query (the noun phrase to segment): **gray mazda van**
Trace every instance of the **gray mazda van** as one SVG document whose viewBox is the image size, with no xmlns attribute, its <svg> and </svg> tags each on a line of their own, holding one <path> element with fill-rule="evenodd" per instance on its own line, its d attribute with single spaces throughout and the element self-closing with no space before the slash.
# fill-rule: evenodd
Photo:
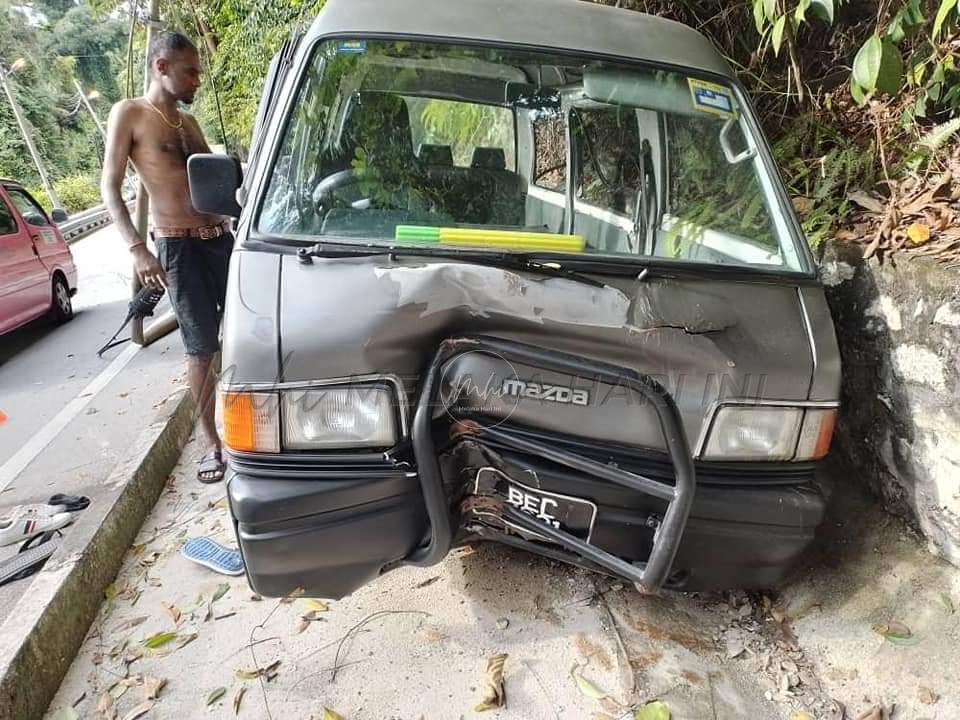
<svg viewBox="0 0 960 720">
<path fill-rule="evenodd" d="M 230 270 L 220 385 L 230 507 L 250 584 L 260 594 L 340 598 L 396 567 L 436 564 L 455 546 L 489 539 L 623 579 L 645 589 L 769 588 L 782 580 L 811 541 L 824 515 L 825 493 L 816 471 L 830 444 L 839 399 L 840 365 L 834 330 L 812 257 L 749 101 L 728 64 L 702 35 L 673 21 L 575 0 L 329 0 L 307 34 L 288 42 L 270 65 L 246 172 L 229 156 L 198 155 L 189 159 L 191 190 L 197 209 L 235 216 L 237 243 Z"/>
</svg>

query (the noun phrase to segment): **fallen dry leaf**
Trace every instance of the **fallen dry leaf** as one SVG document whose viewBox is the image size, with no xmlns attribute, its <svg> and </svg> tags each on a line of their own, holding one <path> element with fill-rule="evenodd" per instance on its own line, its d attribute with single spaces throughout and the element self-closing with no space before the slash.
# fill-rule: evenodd
<svg viewBox="0 0 960 720">
<path fill-rule="evenodd" d="M 222 598 L 230 589 L 230 585 L 226 583 L 219 584 L 212 598 L 211 602 L 215 602 Z"/>
<path fill-rule="evenodd" d="M 879 199 L 872 196 L 862 191 L 856 191 L 848 194 L 847 199 L 865 209 L 878 214 L 882 214 L 885 209 L 884 203 Z"/>
<path fill-rule="evenodd" d="M 897 639 L 907 639 L 912 637 L 911 629 L 902 623 L 896 621 L 892 621 L 887 623 L 879 623 L 872 626 L 873 631 L 888 639 L 892 638 Z"/>
<path fill-rule="evenodd" d="M 922 223 L 913 223 L 907 227 L 906 234 L 914 245 L 921 245 L 929 241 L 931 235 L 929 227 Z"/>
<path fill-rule="evenodd" d="M 131 710 L 125 715 L 123 716 L 123 720 L 136 720 L 149 712 L 153 708 L 155 703 L 152 701 L 145 701 Z"/>
<path fill-rule="evenodd" d="M 940 598 L 941 602 L 949 614 L 954 614 L 955 608 L 953 601 L 950 595 L 945 592 L 940 592 Z"/>
<path fill-rule="evenodd" d="M 791 198 L 791 202 L 796 212 L 801 215 L 804 215 L 810 212 L 813 208 L 815 203 L 813 199 L 805 196 L 796 196 Z"/>
<path fill-rule="evenodd" d="M 340 714 L 329 708 L 324 707 L 324 711 L 323 720 L 345 720 Z"/>
<path fill-rule="evenodd" d="M 143 681 L 144 687 L 144 696 L 145 700 L 156 700 L 159 696 L 160 692 L 167 683 L 167 678 L 158 678 L 149 676 L 145 676 Z"/>
<path fill-rule="evenodd" d="M 918 689 L 918 697 L 923 704 L 930 705 L 936 704 L 939 700 L 940 696 L 930 688 L 921 685 Z"/>
<path fill-rule="evenodd" d="M 813 716 L 808 713 L 804 711 L 797 711 L 790 716 L 790 720 L 814 720 Z"/>
<path fill-rule="evenodd" d="M 211 705 L 220 700 L 226 693 L 226 687 L 218 687 L 211 692 L 208 696 L 206 702 L 207 706 Z"/>
<path fill-rule="evenodd" d="M 579 691 L 585 696 L 597 700 L 602 700 L 608 696 L 608 693 L 600 688 L 591 681 L 584 677 L 579 666 L 574 666 L 571 672 L 571 674 Z"/>
<path fill-rule="evenodd" d="M 132 618 L 121 623 L 110 632 L 113 634 L 118 634 L 126 630 L 134 628 L 148 620 L 148 616 L 141 616 Z"/>
<path fill-rule="evenodd" d="M 244 695 L 246 691 L 246 686 L 241 685 L 233 699 L 233 706 L 234 714 L 237 715 L 239 714 L 240 706 Z"/>
<path fill-rule="evenodd" d="M 164 608 L 165 611 L 171 619 L 175 627 L 179 623 L 181 616 L 181 611 L 174 605 L 163 602 L 161 604 Z"/>
<path fill-rule="evenodd" d="M 293 603 L 296 599 L 301 597 L 304 593 L 303 588 L 297 588 L 292 592 L 288 595 L 280 600 L 280 604 L 289 604 Z"/>
<path fill-rule="evenodd" d="M 117 716 L 117 711 L 114 702 L 114 696 L 108 691 L 100 694 L 95 712 L 95 716 L 96 720 L 116 720 Z"/>
<path fill-rule="evenodd" d="M 328 604 L 320 600 L 314 599 L 308 599 L 304 601 L 304 606 L 309 610 L 318 613 L 323 612 L 327 612 L 329 608 Z"/>
<path fill-rule="evenodd" d="M 483 681 L 483 693 L 480 703 L 474 707 L 474 712 L 481 712 L 505 706 L 506 700 L 504 685 L 504 668 L 508 654 L 499 654 L 488 658 L 486 670 Z"/>
</svg>

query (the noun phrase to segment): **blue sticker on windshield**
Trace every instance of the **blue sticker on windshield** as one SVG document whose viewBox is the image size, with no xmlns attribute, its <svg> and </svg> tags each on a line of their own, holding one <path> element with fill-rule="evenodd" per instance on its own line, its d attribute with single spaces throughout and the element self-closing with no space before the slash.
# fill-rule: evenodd
<svg viewBox="0 0 960 720">
<path fill-rule="evenodd" d="M 698 110 L 727 117 L 735 116 L 732 93 L 728 88 L 717 84 L 688 77 L 688 82 L 694 107 Z"/>
<path fill-rule="evenodd" d="M 341 54 L 361 54 L 366 52 L 367 48 L 367 44 L 365 40 L 342 40 L 337 42 L 337 52 Z"/>
</svg>

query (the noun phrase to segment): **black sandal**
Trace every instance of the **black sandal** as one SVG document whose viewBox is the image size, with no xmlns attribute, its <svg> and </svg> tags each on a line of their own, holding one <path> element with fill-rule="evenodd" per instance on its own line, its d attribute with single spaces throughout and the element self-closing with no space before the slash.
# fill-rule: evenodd
<svg viewBox="0 0 960 720">
<path fill-rule="evenodd" d="M 219 482 L 223 479 L 225 472 L 225 464 L 222 459 L 221 452 L 216 449 L 204 455 L 200 462 L 200 466 L 197 472 L 197 478 L 199 482 L 206 484 L 213 484 Z"/>
</svg>

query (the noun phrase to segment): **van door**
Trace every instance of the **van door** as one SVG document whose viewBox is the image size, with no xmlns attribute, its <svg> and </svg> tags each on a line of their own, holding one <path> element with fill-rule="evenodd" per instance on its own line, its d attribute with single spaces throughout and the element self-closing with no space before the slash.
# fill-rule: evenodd
<svg viewBox="0 0 960 720">
<path fill-rule="evenodd" d="M 52 301 L 51 267 L 56 264 L 58 257 L 67 248 L 60 248 L 60 241 L 55 230 L 44 211 L 36 201 L 23 189 L 13 186 L 6 186 L 5 190 L 10 201 L 22 219 L 21 233 L 24 237 L 24 242 L 21 252 L 23 291 L 27 293 L 24 302 L 29 302 L 35 316 L 39 316 L 49 308 Z"/>
<path fill-rule="evenodd" d="M 9 196 L 0 187 L 0 332 L 9 331 L 41 315 L 49 305 L 50 298 L 49 277 L 34 245 L 29 227 L 16 210 Z"/>
</svg>

